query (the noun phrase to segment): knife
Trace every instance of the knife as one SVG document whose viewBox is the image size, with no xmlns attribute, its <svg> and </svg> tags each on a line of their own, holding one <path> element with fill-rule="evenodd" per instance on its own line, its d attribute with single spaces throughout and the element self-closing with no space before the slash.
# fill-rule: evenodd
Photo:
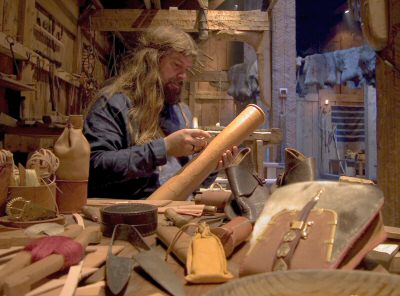
<svg viewBox="0 0 400 296">
<path fill-rule="evenodd" d="M 140 252 L 132 258 L 123 257 L 119 257 L 112 254 L 109 249 L 106 265 L 106 279 L 109 290 L 115 295 L 121 292 L 128 282 L 130 277 L 130 274 L 136 262 L 146 273 L 170 294 L 174 296 L 183 296 L 185 295 L 182 282 L 181 281 L 174 272 L 160 256 L 160 255 L 145 242 L 141 234 L 134 226 L 126 224 L 117 224 L 114 228 L 110 244 L 110 248 L 115 240 L 125 240 L 131 243 Z"/>
</svg>

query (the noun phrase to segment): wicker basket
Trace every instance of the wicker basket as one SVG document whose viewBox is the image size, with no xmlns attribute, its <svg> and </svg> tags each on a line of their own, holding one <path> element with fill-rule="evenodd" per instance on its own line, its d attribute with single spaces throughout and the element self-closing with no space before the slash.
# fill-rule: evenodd
<svg viewBox="0 0 400 296">
<path fill-rule="evenodd" d="M 22 197 L 46 208 L 56 211 L 56 199 L 55 201 L 56 194 L 56 184 L 54 181 L 48 184 L 39 186 L 9 186 L 8 191 L 9 192 L 8 197 L 9 200 L 16 197 Z"/>
<path fill-rule="evenodd" d="M 7 201 L 8 191 L 8 186 L 12 170 L 12 167 L 11 162 L 10 164 L 6 164 L 0 165 L 0 216 L 3 216 L 5 213 L 5 209 Z"/>
</svg>

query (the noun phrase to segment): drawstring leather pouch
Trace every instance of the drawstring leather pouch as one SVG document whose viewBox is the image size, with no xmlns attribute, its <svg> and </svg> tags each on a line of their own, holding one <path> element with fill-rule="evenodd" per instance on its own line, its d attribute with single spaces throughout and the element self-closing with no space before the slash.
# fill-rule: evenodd
<svg viewBox="0 0 400 296">
<path fill-rule="evenodd" d="M 192 237 L 187 251 L 186 266 L 187 274 L 185 278 L 190 283 L 200 284 L 223 283 L 233 278 L 233 276 L 227 269 L 227 261 L 225 255 L 223 246 L 218 237 L 211 232 L 209 226 L 205 223 L 198 224 L 192 223 L 188 223 L 182 227 L 175 237 L 168 249 L 166 256 L 168 256 L 170 250 L 174 247 L 175 243 L 188 226 L 196 226 L 197 230 L 193 237 Z"/>
</svg>

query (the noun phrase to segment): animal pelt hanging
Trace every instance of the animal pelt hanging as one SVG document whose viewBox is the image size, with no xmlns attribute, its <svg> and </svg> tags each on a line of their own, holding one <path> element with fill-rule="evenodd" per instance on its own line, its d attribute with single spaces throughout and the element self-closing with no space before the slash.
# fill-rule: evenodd
<svg viewBox="0 0 400 296">
<path fill-rule="evenodd" d="M 363 47 L 358 47 L 319 54 L 309 55 L 304 58 L 304 66 L 298 78 L 298 86 L 297 93 L 302 94 L 309 86 L 317 86 L 321 88 L 325 86 L 332 86 L 336 84 L 344 84 L 353 85 L 353 87 L 359 87 L 363 82 L 374 85 L 375 83 L 375 52 L 368 46 L 361 46 Z M 304 81 L 304 83 L 299 83 Z"/>
<path fill-rule="evenodd" d="M 332 86 L 336 84 L 337 80 L 335 61 L 333 53 L 326 53 L 324 54 L 316 54 L 306 57 L 304 67 L 305 79 L 304 83 L 307 85 L 317 85 L 322 88 L 326 85 Z"/>
</svg>

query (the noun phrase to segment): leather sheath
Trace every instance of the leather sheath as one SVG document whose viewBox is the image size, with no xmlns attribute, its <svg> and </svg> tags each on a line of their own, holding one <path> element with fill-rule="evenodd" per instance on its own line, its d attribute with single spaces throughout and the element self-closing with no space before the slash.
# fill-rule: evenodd
<svg viewBox="0 0 400 296">
<path fill-rule="evenodd" d="M 251 157 L 251 151 L 248 147 L 240 150 L 232 165 L 225 169 L 232 193 L 231 198 L 225 208 L 225 213 L 230 220 L 237 216 L 243 216 L 249 219 L 253 224 L 260 214 L 269 195 L 268 191 L 265 185 L 265 180 L 261 180 L 255 171 Z"/>
<path fill-rule="evenodd" d="M 224 248 L 225 254 L 227 258 L 233 253 L 234 249 L 248 238 L 252 231 L 252 224 L 248 218 L 239 216 L 234 218 L 226 224 L 220 227 L 211 228 L 211 232 L 217 236 L 220 240 Z"/>
<path fill-rule="evenodd" d="M 114 205 L 105 207 L 100 210 L 102 223 L 101 224 L 101 228 L 103 235 L 107 237 L 111 237 L 115 226 L 118 224 L 126 224 L 134 226 L 139 231 L 142 236 L 147 236 L 152 234 L 156 232 L 158 220 L 157 207 L 153 205 L 145 204 L 124 204 L 122 205 Z"/>
</svg>

